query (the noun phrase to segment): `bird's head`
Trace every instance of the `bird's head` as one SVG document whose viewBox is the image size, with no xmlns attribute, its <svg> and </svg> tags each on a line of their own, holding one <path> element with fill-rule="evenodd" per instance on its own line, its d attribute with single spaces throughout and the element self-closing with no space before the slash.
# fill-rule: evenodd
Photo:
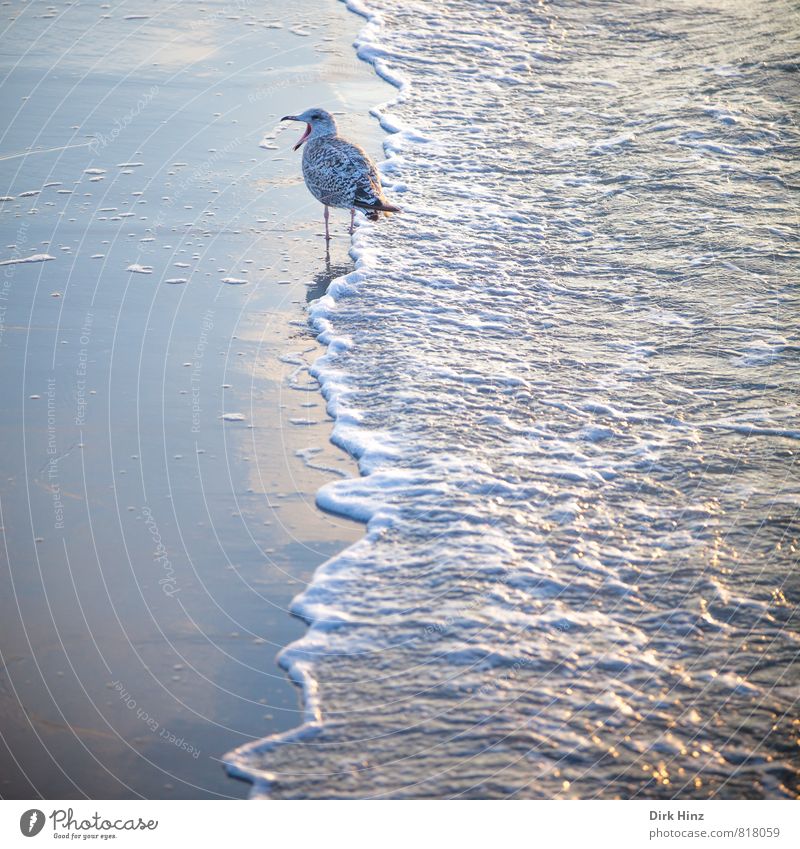
<svg viewBox="0 0 800 849">
<path fill-rule="evenodd" d="M 293 147 L 295 151 L 311 136 L 335 135 L 337 132 L 336 122 L 331 114 L 325 110 L 320 108 L 311 108 L 300 114 L 284 116 L 280 121 L 292 121 L 305 122 L 307 126 L 303 135 Z"/>
</svg>

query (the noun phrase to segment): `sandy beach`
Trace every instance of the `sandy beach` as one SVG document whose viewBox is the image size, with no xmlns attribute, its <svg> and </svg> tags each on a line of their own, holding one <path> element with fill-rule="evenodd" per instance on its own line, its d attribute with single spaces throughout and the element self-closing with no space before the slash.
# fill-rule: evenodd
<svg viewBox="0 0 800 849">
<path fill-rule="evenodd" d="M 330 424 L 317 385 L 306 370 L 321 350 L 307 326 L 306 302 L 323 294 L 331 277 L 349 269 L 347 215 L 335 216 L 331 269 L 325 266 L 321 208 L 302 186 L 294 127 L 279 126 L 278 117 L 316 104 L 345 114 L 344 122 L 380 158 L 382 134 L 367 110 L 389 91 L 350 47 L 361 21 L 338 3 L 310 0 L 285 5 L 219 2 L 196 5 L 147 3 L 50 8 L 41 2 L 3 11 L 2 98 L 12 120 L 3 132 L 0 156 L 3 395 L 0 509 L 3 534 L 0 613 L 2 635 L 0 793 L 4 798 L 183 798 L 245 796 L 249 786 L 226 776 L 219 758 L 235 746 L 299 724 L 298 692 L 275 663 L 275 653 L 305 630 L 286 610 L 318 565 L 361 535 L 360 524 L 321 513 L 314 505 L 315 491 L 327 481 L 356 473 L 354 462 L 329 444 Z"/>
</svg>

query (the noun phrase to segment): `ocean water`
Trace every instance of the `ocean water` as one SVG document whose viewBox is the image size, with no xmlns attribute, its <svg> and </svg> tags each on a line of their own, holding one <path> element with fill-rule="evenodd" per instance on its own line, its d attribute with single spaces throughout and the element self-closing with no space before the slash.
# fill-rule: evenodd
<svg viewBox="0 0 800 849">
<path fill-rule="evenodd" d="M 232 771 L 255 782 L 254 794 L 279 797 L 782 798 L 798 794 L 798 506 L 798 323 L 798 98 L 800 30 L 796 5 L 785 2 L 574 2 L 372 0 L 352 8 L 368 18 L 358 53 L 399 88 L 398 100 L 375 110 L 390 135 L 383 170 L 390 195 L 405 211 L 388 221 L 360 227 L 353 241 L 358 267 L 311 307 L 311 319 L 330 348 L 314 369 L 336 422 L 333 440 L 358 458 L 362 477 L 328 484 L 318 496 L 321 507 L 367 521 L 365 538 L 320 569 L 293 609 L 310 623 L 308 634 L 282 652 L 281 662 L 304 691 L 306 724 L 228 755 Z"/>
</svg>

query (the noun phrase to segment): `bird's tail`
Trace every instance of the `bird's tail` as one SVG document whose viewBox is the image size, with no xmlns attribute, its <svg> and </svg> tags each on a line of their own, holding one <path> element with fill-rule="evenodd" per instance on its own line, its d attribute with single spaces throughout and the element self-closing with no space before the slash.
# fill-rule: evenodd
<svg viewBox="0 0 800 849">
<path fill-rule="evenodd" d="M 369 204 L 356 202 L 355 206 L 360 209 L 364 210 L 368 219 L 374 221 L 379 220 L 382 214 L 387 215 L 400 212 L 400 208 L 390 204 L 384 200 L 379 202 Z"/>
</svg>

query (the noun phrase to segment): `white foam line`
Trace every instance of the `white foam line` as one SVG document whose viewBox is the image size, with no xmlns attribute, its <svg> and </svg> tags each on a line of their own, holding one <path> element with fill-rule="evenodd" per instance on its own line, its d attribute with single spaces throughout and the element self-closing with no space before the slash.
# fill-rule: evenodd
<svg viewBox="0 0 800 849">
<path fill-rule="evenodd" d="M 317 682 L 311 673 L 311 662 L 294 658 L 299 654 L 309 656 L 307 639 L 319 626 L 307 616 L 302 593 L 293 599 L 290 610 L 309 622 L 309 629 L 303 637 L 286 647 L 278 656 L 279 664 L 303 693 L 304 722 L 296 728 L 238 747 L 223 758 L 229 775 L 253 782 L 252 797 L 268 795 L 271 786 L 278 781 L 276 774 L 260 768 L 261 756 L 285 744 L 301 741 L 319 734 L 324 722 Z M 420 141 L 425 140 L 414 131 L 393 121 L 381 108 L 399 103 L 410 88 L 408 83 L 389 69 L 381 57 L 385 56 L 373 39 L 381 25 L 380 15 L 369 10 L 358 0 L 342 0 L 350 11 L 366 19 L 368 23 L 359 34 L 355 42 L 357 56 L 373 66 L 377 74 L 399 90 L 399 96 L 372 111 L 385 131 L 392 133 L 402 133 Z M 327 353 L 321 360 L 347 347 L 347 340 L 332 335 L 328 317 L 336 304 L 335 295 L 345 295 L 352 284 L 362 280 L 364 259 L 354 247 L 351 254 L 356 260 L 356 271 L 332 281 L 327 294 L 310 307 L 310 319 L 320 341 L 327 345 Z M 328 401 L 328 409 L 336 422 L 331 440 L 338 444 L 346 443 L 346 449 L 358 459 L 359 446 L 335 436 L 347 419 L 352 425 L 352 416 L 343 415 L 338 411 L 337 397 L 343 387 L 337 384 L 336 375 L 319 370 L 318 361 L 312 373 L 319 381 L 322 392 Z M 309 588 L 322 573 L 329 572 L 346 559 L 351 547 L 322 564 L 316 571 Z M 360 519 L 365 522 L 373 511 L 365 509 Z M 366 534 L 355 546 L 370 540 L 369 525 Z"/>
</svg>

